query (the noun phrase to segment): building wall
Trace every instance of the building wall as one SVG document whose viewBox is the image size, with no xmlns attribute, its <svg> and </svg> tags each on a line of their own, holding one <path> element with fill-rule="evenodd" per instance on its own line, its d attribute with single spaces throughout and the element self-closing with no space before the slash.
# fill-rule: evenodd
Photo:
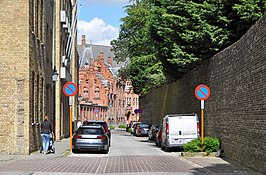
<svg viewBox="0 0 266 175">
<path fill-rule="evenodd" d="M 83 35 L 83 50 L 84 51 L 80 50 L 80 55 L 83 55 L 83 51 L 86 58 L 80 57 L 80 59 L 83 59 L 84 67 L 79 68 L 79 93 L 82 98 L 80 102 L 80 112 L 81 116 L 80 119 L 83 123 L 84 120 L 103 120 L 107 121 L 111 124 L 117 124 L 126 122 L 125 118 L 129 111 L 130 113 L 130 118 L 132 121 L 133 110 L 134 107 L 138 106 L 138 95 L 133 93 L 133 88 L 125 92 L 126 83 L 110 71 L 110 68 L 112 68 L 112 58 L 107 55 L 108 58 L 106 62 L 104 58 L 107 56 L 101 51 L 99 55 L 94 55 L 98 59 L 90 58 L 90 54 L 87 54 L 85 45 L 85 38 Z M 125 98 L 130 99 L 129 103 L 133 106 L 127 111 Z M 93 112 L 95 108 L 101 109 L 98 115 Z M 96 98 L 95 93 L 96 88 L 99 88 L 99 96 Z M 89 63 L 85 65 L 85 62 L 89 62 Z M 105 84 L 102 80 L 106 81 Z M 130 81 L 127 82 L 131 85 Z M 101 74 L 101 76 L 98 75 Z"/>
<path fill-rule="evenodd" d="M 29 113 L 28 109 L 29 103 L 29 99 L 28 95 L 29 91 L 28 69 L 29 53 L 29 34 L 28 30 L 29 26 L 28 22 L 29 16 L 28 9 L 29 3 L 21 0 L 15 6 L 12 1 L 4 0 L 0 2 L 0 17 L 1 21 L 0 26 L 0 89 L 1 96 L 0 101 L 0 153 L 6 153 L 10 154 L 19 153 L 27 153 L 28 151 L 27 146 L 29 142 L 28 126 L 29 120 L 28 121 Z"/>
<path fill-rule="evenodd" d="M 175 113 L 197 113 L 200 117 L 200 100 L 196 99 L 194 92 L 195 88 L 200 84 L 205 84 L 209 86 L 211 91 L 211 96 L 205 102 L 205 131 L 207 136 L 215 136 L 220 138 L 225 155 L 227 157 L 235 160 L 265 174 L 266 174 L 266 140 L 264 139 L 266 134 L 266 76 L 266 26 L 266 16 L 265 16 L 255 24 L 239 41 L 222 51 L 206 62 L 188 73 L 178 81 L 172 84 L 154 90 L 149 94 L 140 100 L 140 105 L 143 109 L 142 116 L 143 120 L 155 123 L 161 122 L 164 114 Z"/>
<path fill-rule="evenodd" d="M 29 46 L 29 78 L 30 82 L 29 87 L 30 87 L 29 96 L 29 137 L 30 140 L 29 151 L 30 152 L 37 150 L 41 147 L 41 122 L 43 119 L 44 115 L 47 115 L 53 126 L 54 125 L 53 110 L 53 95 L 54 89 L 52 81 L 52 39 L 53 17 L 52 12 L 53 8 L 53 4 L 48 1 L 32 1 L 29 5 Z"/>
<path fill-rule="evenodd" d="M 45 96 L 50 99 L 52 95 L 45 95 L 47 88 L 51 87 L 50 81 L 46 82 L 45 68 L 47 74 L 51 73 L 49 66 L 51 67 L 51 55 L 47 49 L 51 51 L 51 44 L 44 38 L 48 38 L 44 31 L 46 23 L 48 31 L 51 26 L 51 19 L 46 19 L 45 16 L 49 15 L 51 7 L 48 3 L 35 2 L 31 1 L 16 1 L 16 2 L 4 0 L 0 2 L 0 13 L 1 17 L 0 32 L 0 91 L 1 95 L 0 104 L 0 132 L 3 134 L 0 137 L 0 154 L 27 154 L 39 148 L 40 144 L 40 122 L 43 116 L 49 108 L 46 107 Z"/>
</svg>

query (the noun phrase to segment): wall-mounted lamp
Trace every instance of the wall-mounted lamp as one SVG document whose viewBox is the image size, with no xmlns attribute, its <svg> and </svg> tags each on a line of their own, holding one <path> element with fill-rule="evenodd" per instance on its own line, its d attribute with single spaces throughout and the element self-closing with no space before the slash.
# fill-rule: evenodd
<svg viewBox="0 0 266 175">
<path fill-rule="evenodd" d="M 60 74 L 58 74 L 56 69 L 53 70 L 52 79 L 54 82 L 58 80 L 58 75 Z"/>
<path fill-rule="evenodd" d="M 82 99 L 82 95 L 80 93 L 78 96 L 78 101 L 80 102 Z"/>
</svg>

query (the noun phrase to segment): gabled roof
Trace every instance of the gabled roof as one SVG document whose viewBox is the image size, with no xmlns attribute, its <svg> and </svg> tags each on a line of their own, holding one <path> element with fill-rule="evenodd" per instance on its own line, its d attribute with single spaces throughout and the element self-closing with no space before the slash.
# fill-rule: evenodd
<svg viewBox="0 0 266 175">
<path fill-rule="evenodd" d="M 97 45 L 91 44 L 85 44 L 84 46 L 82 45 L 77 45 L 77 50 L 79 55 L 79 59 L 80 67 L 85 67 L 85 63 L 89 63 L 89 60 L 92 58 L 96 61 L 101 52 L 105 53 L 104 54 L 104 63 L 107 63 L 108 56 L 112 58 L 112 67 L 120 67 L 125 64 L 123 62 L 117 63 L 117 62 L 113 60 L 114 56 L 114 54 L 112 50 L 111 52 L 112 47 L 110 46 Z"/>
<path fill-rule="evenodd" d="M 108 69 L 111 71 L 111 72 L 114 78 L 117 79 L 118 77 L 120 67 L 114 67 L 112 68 L 112 67 Z"/>
</svg>

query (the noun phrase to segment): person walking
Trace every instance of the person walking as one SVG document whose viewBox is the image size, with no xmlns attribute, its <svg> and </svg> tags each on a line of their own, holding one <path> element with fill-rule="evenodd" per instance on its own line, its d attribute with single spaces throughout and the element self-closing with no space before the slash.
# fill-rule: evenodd
<svg viewBox="0 0 266 175">
<path fill-rule="evenodd" d="M 50 139 L 50 134 L 52 131 L 52 127 L 50 121 L 49 122 L 48 117 L 47 114 L 44 118 L 44 119 L 41 124 L 41 129 L 42 145 L 42 153 L 44 154 L 48 154 L 48 150 Z"/>
</svg>

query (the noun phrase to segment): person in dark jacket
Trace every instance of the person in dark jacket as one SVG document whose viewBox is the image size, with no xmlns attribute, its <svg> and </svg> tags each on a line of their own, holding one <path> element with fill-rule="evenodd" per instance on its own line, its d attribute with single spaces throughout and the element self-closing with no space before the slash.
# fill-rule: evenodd
<svg viewBox="0 0 266 175">
<path fill-rule="evenodd" d="M 43 154 L 47 154 L 48 152 L 49 143 L 50 139 L 50 134 L 52 131 L 52 127 L 50 121 L 48 120 L 48 116 L 45 116 L 44 119 L 41 124 L 41 129 L 42 145 L 42 152 Z"/>
</svg>

